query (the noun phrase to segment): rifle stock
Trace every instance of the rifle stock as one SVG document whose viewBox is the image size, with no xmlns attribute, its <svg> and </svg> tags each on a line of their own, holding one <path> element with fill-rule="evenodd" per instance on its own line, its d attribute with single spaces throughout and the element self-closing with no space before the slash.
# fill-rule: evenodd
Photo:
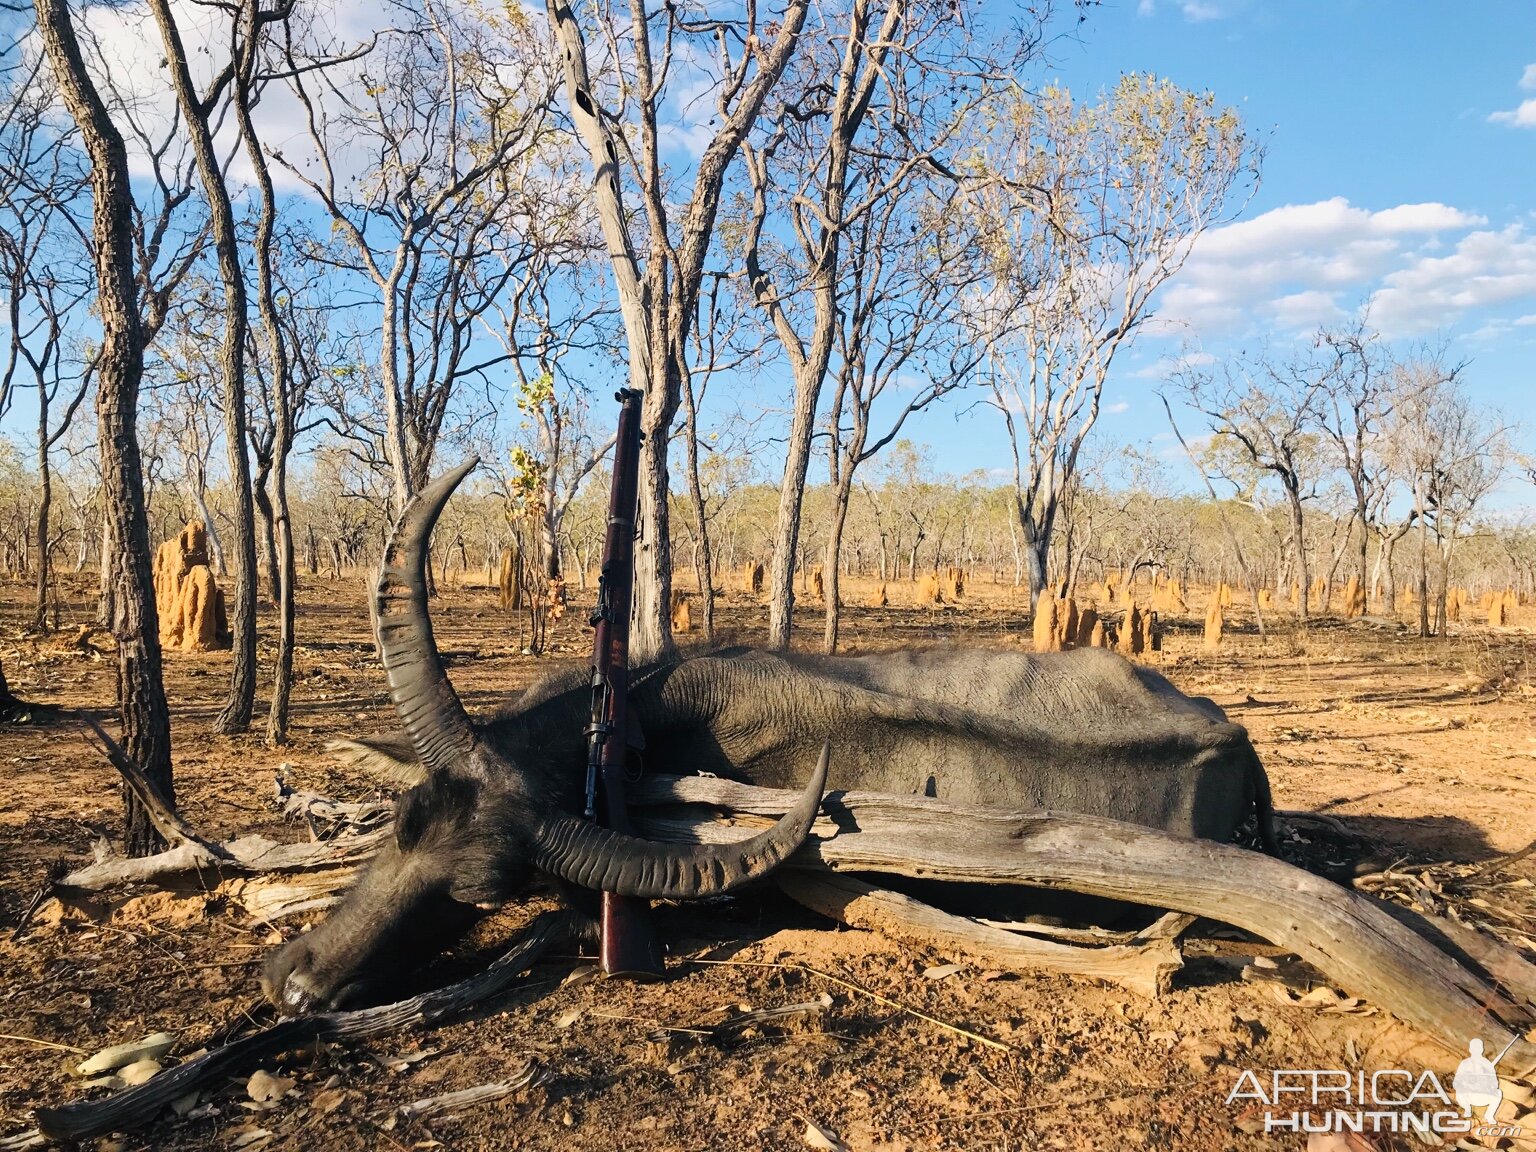
<svg viewBox="0 0 1536 1152">
<path fill-rule="evenodd" d="M 617 395 L 621 405 L 597 607 L 592 618 L 595 629 L 592 669 L 592 720 L 588 729 L 589 753 L 586 793 L 586 816 L 615 831 L 633 835 L 624 798 L 628 753 L 628 647 L 633 595 L 633 548 L 638 492 L 641 392 L 623 388 Z M 606 974 L 658 979 L 665 973 L 660 948 L 651 926 L 648 901 L 602 892 L 599 960 Z"/>
</svg>

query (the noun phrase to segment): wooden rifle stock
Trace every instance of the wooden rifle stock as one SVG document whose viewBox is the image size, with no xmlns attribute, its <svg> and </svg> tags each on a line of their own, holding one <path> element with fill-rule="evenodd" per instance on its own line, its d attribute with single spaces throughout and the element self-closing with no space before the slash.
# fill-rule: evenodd
<svg viewBox="0 0 1536 1152">
<path fill-rule="evenodd" d="M 616 395 L 621 404 L 597 607 L 592 618 L 595 630 L 592 670 L 592 720 L 588 729 L 589 755 L 586 788 L 586 816 L 615 831 L 633 835 L 624 796 L 628 754 L 628 652 L 633 593 L 633 550 L 637 504 L 642 392 L 624 388 Z M 601 904 L 600 963 L 606 974 L 658 979 L 665 973 L 660 949 L 651 926 L 648 902 L 604 891 Z"/>
</svg>

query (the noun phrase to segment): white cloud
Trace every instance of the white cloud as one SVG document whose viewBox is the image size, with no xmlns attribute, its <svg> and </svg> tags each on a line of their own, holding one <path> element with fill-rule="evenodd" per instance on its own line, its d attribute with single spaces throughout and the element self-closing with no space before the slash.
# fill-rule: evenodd
<svg viewBox="0 0 1536 1152">
<path fill-rule="evenodd" d="M 1218 5 L 1200 0 L 1186 0 L 1181 6 L 1181 10 L 1186 19 L 1191 22 L 1203 22 L 1221 18 L 1223 14 Z"/>
<path fill-rule="evenodd" d="M 1139 0 L 1137 11 L 1138 16 L 1147 17 L 1154 15 L 1155 11 L 1155 0 Z"/>
<path fill-rule="evenodd" d="M 1121 401 L 1106 406 L 1104 410 L 1106 414 L 1115 415 L 1121 414 L 1129 410 L 1129 402 Z"/>
<path fill-rule="evenodd" d="M 1518 327 L 1536 326 L 1536 314 L 1530 314 L 1519 317 L 1513 321 L 1514 325 Z"/>
<path fill-rule="evenodd" d="M 1310 329 L 1331 320 L 1339 319 L 1345 313 L 1337 301 L 1336 294 L 1315 289 L 1309 289 L 1279 297 L 1270 303 L 1269 309 L 1278 322 L 1289 327 Z"/>
<path fill-rule="evenodd" d="M 1424 331 L 1445 326 L 1465 311 L 1527 299 L 1536 299 L 1536 237 L 1516 223 L 1499 231 L 1479 230 L 1464 236 L 1449 256 L 1422 257 L 1382 278 L 1382 286 L 1372 297 L 1372 317 L 1384 327 L 1404 331 Z"/>
<path fill-rule="evenodd" d="M 1198 350 L 1179 357 L 1162 357 L 1151 364 L 1132 373 L 1131 378 L 1161 380 L 1167 379 L 1181 368 L 1203 366 L 1215 363 L 1216 359 L 1215 354 Z"/>
<path fill-rule="evenodd" d="M 1523 100 L 1518 107 L 1512 110 L 1493 112 L 1488 118 L 1491 122 L 1508 124 L 1515 127 L 1529 127 L 1536 128 L 1536 98 Z"/>
<path fill-rule="evenodd" d="M 1491 122 L 1507 124 L 1514 127 L 1536 128 L 1536 99 L 1525 99 L 1515 109 L 1495 111 L 1486 118 Z M 1522 90 L 1536 90 L 1536 63 L 1526 65 L 1518 84 Z"/>
<path fill-rule="evenodd" d="M 1437 236 L 1487 224 L 1481 215 L 1438 202 L 1410 203 L 1373 211 L 1337 197 L 1313 203 L 1286 205 L 1205 234 L 1195 244 L 1186 265 L 1160 298 L 1156 328 L 1167 334 L 1195 331 L 1203 335 L 1238 332 L 1258 327 L 1308 328 L 1353 310 L 1383 278 L 1423 260 L 1440 246 Z"/>
</svg>

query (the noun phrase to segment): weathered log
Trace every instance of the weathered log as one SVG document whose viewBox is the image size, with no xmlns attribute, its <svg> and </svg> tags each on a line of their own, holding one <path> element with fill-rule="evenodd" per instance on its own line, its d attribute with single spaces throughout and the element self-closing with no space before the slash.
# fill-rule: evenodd
<svg viewBox="0 0 1536 1152">
<path fill-rule="evenodd" d="M 485 970 L 456 983 L 394 1003 L 359 1010 L 328 1012 L 284 1021 L 161 1073 L 144 1083 L 100 1100 L 37 1109 L 38 1130 L 45 1139 L 79 1141 L 136 1127 L 153 1119 L 165 1105 L 202 1086 L 236 1073 L 263 1059 L 321 1041 L 355 1040 L 413 1026 L 429 1026 L 504 989 L 551 945 L 567 936 L 573 923 L 569 913 L 545 913 L 536 918 L 518 937 L 513 946 Z"/>
<path fill-rule="evenodd" d="M 878 888 L 857 878 L 836 873 L 789 870 L 779 874 L 778 886 L 795 901 L 847 926 L 875 930 L 891 938 L 967 953 L 993 967 L 1047 971 L 1104 980 L 1152 999 L 1168 990 L 1173 973 L 1183 967 L 1182 955 L 1172 939 L 1158 934 L 1140 943 L 1094 947 L 1082 947 L 1021 935 L 946 912 L 896 892 Z"/>
<path fill-rule="evenodd" d="M 100 891 L 123 885 L 194 876 L 210 888 L 226 877 L 327 869 L 340 869 L 371 857 L 382 838 L 391 834 L 388 827 L 357 835 L 340 836 L 326 841 L 306 843 L 279 843 L 259 835 L 250 835 L 210 846 L 186 843 L 150 857 L 114 859 L 86 866 L 62 878 L 55 887 L 63 890 Z"/>
<path fill-rule="evenodd" d="M 933 880 L 1019 884 L 1080 892 L 1204 916 L 1248 930 L 1302 957 L 1351 994 L 1370 999 L 1456 1053 L 1465 1052 L 1468 1039 L 1479 1036 L 1496 1052 L 1513 1039 L 1506 1066 L 1522 1076 L 1536 1072 L 1536 1048 L 1492 1015 L 1513 1008 L 1506 998 L 1364 897 L 1279 860 L 1238 848 L 1093 817 L 961 807 L 921 797 L 847 793 L 829 795 L 811 838 L 789 863 L 838 871 L 885 872 Z M 794 804 L 795 795 L 711 777 L 647 777 L 631 790 L 631 803 L 637 806 L 677 803 L 705 804 L 758 816 L 779 815 Z M 637 813 L 642 834 L 661 839 L 737 840 L 745 830 L 693 818 Z"/>
</svg>

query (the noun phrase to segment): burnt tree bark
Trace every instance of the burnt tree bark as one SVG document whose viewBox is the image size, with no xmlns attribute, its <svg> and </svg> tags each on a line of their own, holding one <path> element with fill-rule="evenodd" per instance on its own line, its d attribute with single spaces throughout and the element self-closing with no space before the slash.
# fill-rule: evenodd
<svg viewBox="0 0 1536 1152">
<path fill-rule="evenodd" d="M 111 628 L 117 643 L 117 694 L 126 754 L 166 800 L 174 804 L 169 714 L 164 688 L 136 419 L 145 343 L 134 257 L 133 198 L 125 144 L 87 70 L 66 0 L 35 0 L 38 29 L 65 106 L 76 123 L 91 165 L 92 229 L 101 340 L 96 372 L 98 431 L 105 514 L 114 549 L 103 565 L 111 574 Z M 163 845 L 143 806 L 125 789 L 125 843 L 130 855 L 146 855 Z"/>
</svg>

